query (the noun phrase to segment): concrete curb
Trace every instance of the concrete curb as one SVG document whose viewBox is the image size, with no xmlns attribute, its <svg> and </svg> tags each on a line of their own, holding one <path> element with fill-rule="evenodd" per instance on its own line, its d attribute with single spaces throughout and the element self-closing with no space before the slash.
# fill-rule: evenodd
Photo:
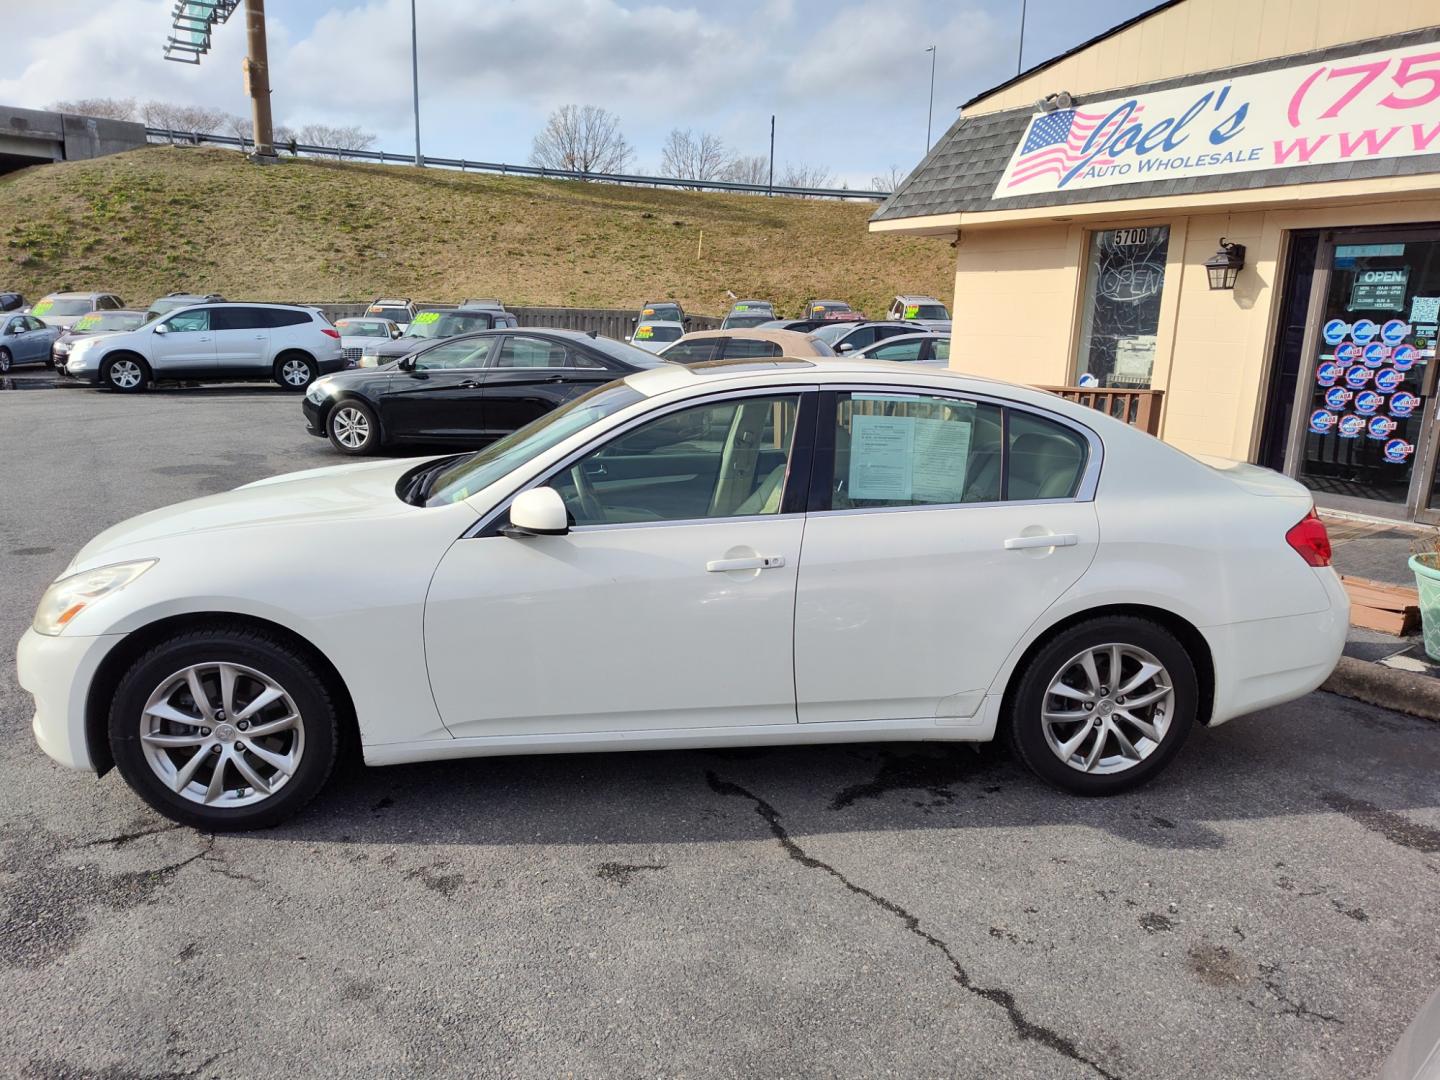
<svg viewBox="0 0 1440 1080">
<path fill-rule="evenodd" d="M 1440 679 L 1398 670 L 1343 655 L 1334 671 L 1320 689 L 1370 704 L 1434 721 L 1440 721 Z"/>
</svg>

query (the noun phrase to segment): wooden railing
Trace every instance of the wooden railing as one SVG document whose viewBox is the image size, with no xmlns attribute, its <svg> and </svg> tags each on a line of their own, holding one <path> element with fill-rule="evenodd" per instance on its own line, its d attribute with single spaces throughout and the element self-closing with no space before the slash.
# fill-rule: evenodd
<svg viewBox="0 0 1440 1080">
<path fill-rule="evenodd" d="M 1043 386 L 1038 388 L 1054 393 L 1066 399 L 1098 410 L 1158 437 L 1164 391 L 1159 390 L 1107 388 L 1093 388 L 1070 386 Z"/>
</svg>

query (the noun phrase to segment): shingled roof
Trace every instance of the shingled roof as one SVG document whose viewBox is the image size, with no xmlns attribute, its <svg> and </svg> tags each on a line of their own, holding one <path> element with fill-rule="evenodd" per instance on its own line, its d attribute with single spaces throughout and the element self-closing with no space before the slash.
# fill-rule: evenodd
<svg viewBox="0 0 1440 1080">
<path fill-rule="evenodd" d="M 1440 154 L 1181 177 L 1087 189 L 1040 193 L 996 199 L 992 196 L 1014 150 L 1027 129 L 1034 108 L 1024 107 L 972 116 L 962 115 L 918 166 L 870 219 L 875 222 L 966 212 L 998 211 L 1271 187 L 1285 185 L 1440 172 Z M 1076 102 L 1107 100 L 1247 75 L 1285 67 L 1440 40 L 1440 26 L 1228 68 L 1099 92 Z"/>
</svg>

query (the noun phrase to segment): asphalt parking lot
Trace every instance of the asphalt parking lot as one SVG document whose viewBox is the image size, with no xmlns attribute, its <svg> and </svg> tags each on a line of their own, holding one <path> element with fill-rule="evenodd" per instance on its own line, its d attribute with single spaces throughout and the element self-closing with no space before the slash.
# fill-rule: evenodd
<svg viewBox="0 0 1440 1080">
<path fill-rule="evenodd" d="M 17 687 L 12 651 L 44 586 L 96 531 L 134 513 L 270 475 L 341 460 L 303 430 L 298 396 L 260 387 L 163 390 L 134 398 L 49 385 L 48 377 L 18 373 L 0 399 L 0 1075 L 138 1080 L 180 1077 L 539 1075 L 1098 1077 L 1356 1077 L 1372 1075 L 1440 975 L 1440 728 L 1322 693 L 1196 736 L 1160 781 L 1134 795 L 1096 802 L 1055 794 L 990 747 L 875 746 L 493 759 L 369 770 L 352 763 L 296 821 L 267 833 L 210 837 L 172 826 L 149 811 L 114 774 L 100 781 L 55 767 L 32 742 L 28 698 Z M 615 664 L 644 669 L 644 643 L 612 642 Z"/>
</svg>

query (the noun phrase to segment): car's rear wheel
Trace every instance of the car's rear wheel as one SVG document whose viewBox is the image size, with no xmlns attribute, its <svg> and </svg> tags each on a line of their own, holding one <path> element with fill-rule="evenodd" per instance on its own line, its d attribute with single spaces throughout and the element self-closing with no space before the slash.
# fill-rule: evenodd
<svg viewBox="0 0 1440 1080">
<path fill-rule="evenodd" d="M 327 419 L 327 433 L 332 446 L 343 454 L 358 456 L 368 454 L 378 449 L 380 442 L 378 421 L 373 410 L 361 401 L 350 399 L 342 399 L 333 406 Z"/>
<path fill-rule="evenodd" d="M 8 373 L 11 369 L 13 365 L 13 357 L 9 350 L 5 348 L 0 348 L 0 374 Z"/>
<path fill-rule="evenodd" d="M 274 374 L 275 381 L 286 390 L 303 391 L 319 374 L 315 361 L 306 355 L 297 353 L 287 353 L 281 355 L 276 362 Z"/>
<path fill-rule="evenodd" d="M 110 389 L 122 392 L 137 392 L 142 390 L 148 385 L 151 376 L 146 363 L 137 357 L 126 354 L 109 358 L 103 364 L 100 372 L 101 382 Z"/>
<path fill-rule="evenodd" d="M 1104 616 L 1072 626 L 1048 641 L 1029 661 L 1014 686 L 1006 721 L 1008 741 L 1016 754 L 1033 772 L 1057 787 L 1083 795 L 1109 795 L 1133 789 L 1152 779 L 1178 752 L 1193 725 L 1197 713 L 1198 687 L 1195 665 L 1178 638 L 1151 620 L 1127 616 Z"/>
<path fill-rule="evenodd" d="M 109 718 L 109 739 L 117 767 L 130 786 L 158 812 L 178 822 L 208 831 L 266 828 L 290 817 L 313 798 L 329 777 L 337 752 L 337 712 L 327 685 L 310 660 L 278 637 L 242 626 L 220 625 L 181 634 L 150 649 L 127 670 L 115 691 Z"/>
</svg>

